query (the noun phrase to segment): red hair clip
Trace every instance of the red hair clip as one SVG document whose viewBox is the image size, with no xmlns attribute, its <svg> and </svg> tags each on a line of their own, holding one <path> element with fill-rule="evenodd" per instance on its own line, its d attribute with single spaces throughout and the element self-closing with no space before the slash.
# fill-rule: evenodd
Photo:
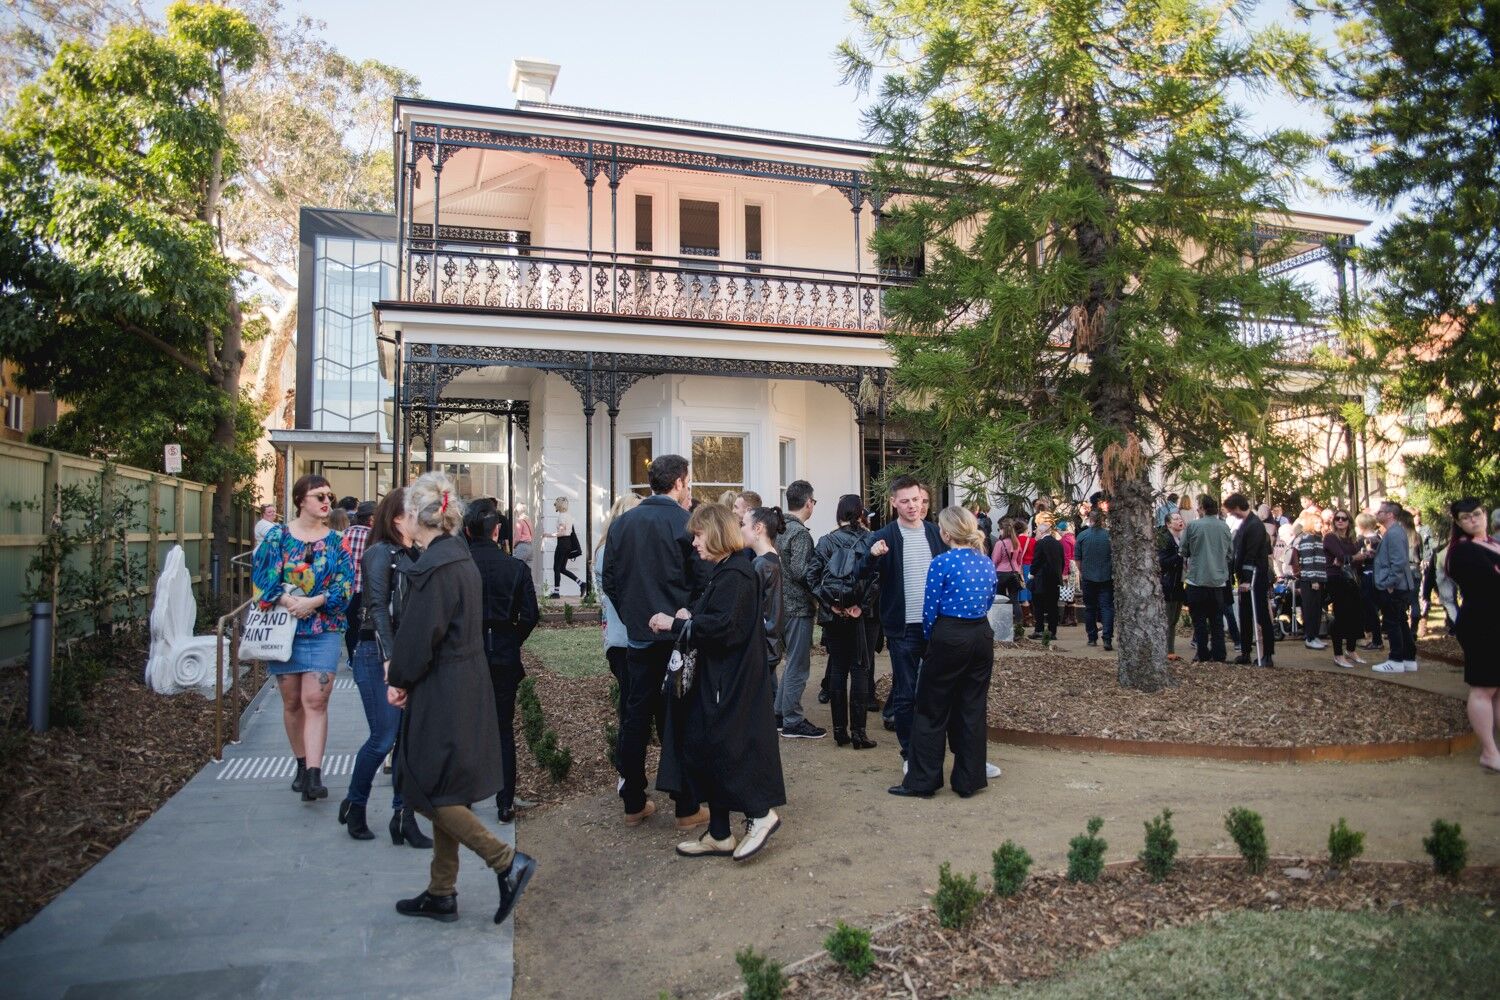
<svg viewBox="0 0 1500 1000">
<path fill-rule="evenodd" d="M 449 491 L 444 490 L 442 494 L 440 509 L 440 513 L 445 513 L 448 508 L 449 502 Z"/>
</svg>

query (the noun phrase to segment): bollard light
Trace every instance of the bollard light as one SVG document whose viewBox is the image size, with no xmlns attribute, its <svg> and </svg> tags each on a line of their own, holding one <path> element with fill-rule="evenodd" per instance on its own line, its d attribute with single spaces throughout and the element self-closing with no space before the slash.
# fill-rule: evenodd
<svg viewBox="0 0 1500 1000">
<path fill-rule="evenodd" d="M 31 609 L 30 649 L 28 661 L 29 683 L 29 719 L 32 731 L 42 734 L 49 729 L 50 686 L 52 661 L 53 605 L 49 602 L 36 602 Z"/>
</svg>

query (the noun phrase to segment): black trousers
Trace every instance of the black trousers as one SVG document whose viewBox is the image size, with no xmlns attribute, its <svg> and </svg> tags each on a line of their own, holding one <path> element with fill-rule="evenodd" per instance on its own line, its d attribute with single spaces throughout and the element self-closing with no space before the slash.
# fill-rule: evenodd
<svg viewBox="0 0 1500 1000">
<path fill-rule="evenodd" d="M 987 696 L 993 669 L 993 633 L 987 619 L 940 618 L 935 623 L 917 684 L 905 787 L 918 791 L 935 791 L 942 786 L 945 743 L 954 756 L 950 780 L 953 790 L 966 795 L 986 787 Z"/>
<path fill-rule="evenodd" d="M 1305 642 L 1319 638 L 1323 616 L 1324 600 L 1328 592 L 1326 581 L 1298 580 L 1298 597 L 1302 612 L 1303 633 Z"/>
<path fill-rule="evenodd" d="M 1268 573 L 1256 572 L 1249 591 L 1237 591 L 1240 624 L 1238 645 L 1242 655 L 1255 656 L 1257 627 L 1259 627 L 1262 648 L 1261 655 L 1269 660 L 1274 654 L 1275 642 L 1269 600 L 1270 581 Z"/>
<path fill-rule="evenodd" d="M 851 729 L 862 734 L 866 726 L 866 706 L 873 693 L 873 651 L 878 621 L 865 617 L 854 619 L 837 617 L 824 626 L 824 642 L 828 652 L 827 677 L 829 685 L 832 725 L 835 732 L 846 732 Z"/>
<path fill-rule="evenodd" d="M 507 809 L 514 804 L 517 780 L 515 732 L 514 720 L 518 686 L 524 676 L 524 671 L 520 663 L 506 663 L 503 659 L 491 658 L 489 664 L 498 723 L 502 763 L 503 785 L 497 797 L 498 808 Z"/>
<path fill-rule="evenodd" d="M 1384 618 L 1385 632 L 1389 648 L 1389 659 L 1395 661 L 1411 661 L 1416 659 L 1415 636 L 1410 620 L 1411 590 L 1399 590 L 1391 592 L 1377 589 L 1376 593 Z"/>
<path fill-rule="evenodd" d="M 623 721 L 628 687 L 628 649 L 624 647 L 607 647 L 606 652 L 606 658 L 609 669 L 619 688 L 619 700 L 617 708 L 617 727 Z"/>
<path fill-rule="evenodd" d="M 1186 588 L 1186 601 L 1192 621 L 1197 651 L 1195 659 L 1222 662 L 1226 659 L 1222 587 L 1205 587 L 1189 584 Z"/>
<path fill-rule="evenodd" d="M 1332 621 L 1329 634 L 1332 641 L 1335 655 L 1342 655 L 1346 650 L 1353 653 L 1363 633 L 1363 600 L 1358 583 L 1343 576 L 1341 572 L 1335 571 L 1328 583 L 1332 609 Z"/>
<path fill-rule="evenodd" d="M 1046 583 L 1038 584 L 1033 576 L 1032 601 L 1035 618 L 1034 631 L 1055 637 L 1059 627 L 1059 601 L 1060 583 Z"/>
</svg>

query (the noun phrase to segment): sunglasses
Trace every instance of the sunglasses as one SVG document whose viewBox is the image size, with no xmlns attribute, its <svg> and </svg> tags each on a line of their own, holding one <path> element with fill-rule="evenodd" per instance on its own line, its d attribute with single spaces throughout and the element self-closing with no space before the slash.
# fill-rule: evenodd
<svg viewBox="0 0 1500 1000">
<path fill-rule="evenodd" d="M 316 501 L 325 502 L 332 502 L 334 495 L 330 492 L 307 493 L 308 497 Z"/>
</svg>

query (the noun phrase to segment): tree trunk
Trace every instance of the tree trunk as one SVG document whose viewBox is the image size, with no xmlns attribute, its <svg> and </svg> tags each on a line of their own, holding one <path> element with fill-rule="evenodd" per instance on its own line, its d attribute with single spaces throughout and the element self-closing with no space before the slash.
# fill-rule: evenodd
<svg viewBox="0 0 1500 1000">
<path fill-rule="evenodd" d="M 1120 686 L 1151 693 L 1174 684 L 1167 667 L 1166 610 L 1161 586 L 1153 516 L 1153 490 L 1146 467 L 1134 475 L 1116 480 L 1111 491 L 1108 526 L 1110 531 L 1115 603 L 1115 639 L 1118 651 L 1117 678 Z"/>
<path fill-rule="evenodd" d="M 231 291 L 228 322 L 225 327 L 220 360 L 221 377 L 219 386 L 225 395 L 225 407 L 215 422 L 214 441 L 226 457 L 232 455 L 236 444 L 240 378 L 243 361 L 242 350 L 242 334 L 243 316 L 237 300 Z M 227 580 L 231 571 L 230 558 L 235 555 L 230 534 L 234 525 L 234 503 L 239 481 L 231 462 L 216 485 L 213 518 L 214 533 L 213 551 L 218 561 L 222 581 Z"/>
</svg>

